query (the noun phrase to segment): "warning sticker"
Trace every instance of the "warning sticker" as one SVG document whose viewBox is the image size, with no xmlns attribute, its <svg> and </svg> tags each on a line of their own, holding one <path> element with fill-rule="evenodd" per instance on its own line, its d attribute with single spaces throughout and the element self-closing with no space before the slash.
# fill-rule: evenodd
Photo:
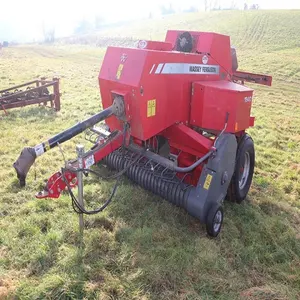
<svg viewBox="0 0 300 300">
<path fill-rule="evenodd" d="M 36 155 L 37 156 L 39 156 L 43 154 L 44 153 L 44 149 L 43 144 L 40 144 L 34 147 Z"/>
<path fill-rule="evenodd" d="M 156 112 L 156 99 L 152 99 L 154 100 L 148 100 L 147 105 L 147 117 L 150 117 L 155 116 Z"/>
<path fill-rule="evenodd" d="M 85 167 L 88 168 L 94 164 L 95 163 L 94 156 L 95 155 L 92 155 L 88 157 L 85 159 Z"/>
<path fill-rule="evenodd" d="M 206 177 L 206 179 L 203 186 L 204 189 L 208 190 L 210 186 L 212 179 L 212 175 L 208 174 Z"/>
<path fill-rule="evenodd" d="M 121 76 L 124 65 L 122 64 L 120 64 L 117 71 L 116 75 L 116 79 L 119 80 Z"/>
</svg>

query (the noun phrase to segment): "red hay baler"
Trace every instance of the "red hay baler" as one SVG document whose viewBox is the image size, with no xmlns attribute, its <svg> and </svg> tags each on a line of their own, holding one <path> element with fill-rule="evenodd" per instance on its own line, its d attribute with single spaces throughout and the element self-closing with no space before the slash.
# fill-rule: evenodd
<svg viewBox="0 0 300 300">
<path fill-rule="evenodd" d="M 35 159 L 50 149 L 70 139 L 88 128 L 98 137 L 89 151 L 84 154 L 83 166 L 79 167 L 77 158 L 67 162 L 65 167 L 50 177 L 43 191 L 36 194 L 37 198 L 58 198 L 61 192 L 68 189 L 78 213 L 96 213 L 104 209 L 110 201 L 115 192 L 119 178 L 123 174 L 146 189 L 176 205 L 185 208 L 189 214 L 206 224 L 208 235 L 215 237 L 219 234 L 223 220 L 223 210 L 222 205 L 225 198 L 238 203 L 244 200 L 250 188 L 254 170 L 255 154 L 253 141 L 246 131 L 249 127 L 254 125 L 254 118 L 251 114 L 253 90 L 243 85 L 245 81 L 271 86 L 272 78 L 268 76 L 237 71 L 238 64 L 235 49 L 231 47 L 229 36 L 208 32 L 201 32 L 169 30 L 164 42 L 140 40 L 136 48 L 118 47 L 108 47 L 99 74 L 99 82 L 103 111 L 33 147 L 25 147 L 14 164 L 21 186 L 25 185 L 26 176 Z M 118 172 L 115 176 L 118 180 L 111 196 L 100 209 L 88 211 L 77 201 L 71 189 L 75 186 L 78 172 L 96 172 L 90 168 L 101 161 Z M 106 124 L 101 127 L 93 126 L 104 120 Z"/>
</svg>

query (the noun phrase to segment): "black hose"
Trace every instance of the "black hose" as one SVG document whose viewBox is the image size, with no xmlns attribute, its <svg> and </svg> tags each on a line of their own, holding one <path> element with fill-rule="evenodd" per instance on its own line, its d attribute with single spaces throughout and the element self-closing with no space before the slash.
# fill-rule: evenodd
<svg viewBox="0 0 300 300">
<path fill-rule="evenodd" d="M 79 214 L 85 214 L 89 215 L 96 214 L 104 210 L 110 203 L 113 197 L 114 196 L 120 181 L 121 177 L 121 176 L 117 178 L 117 179 L 112 192 L 110 196 L 105 202 L 102 206 L 97 209 L 88 211 L 80 205 L 80 204 L 73 193 L 68 185 L 67 183 L 67 185 L 72 201 L 72 205 L 75 212 Z"/>
<path fill-rule="evenodd" d="M 191 171 L 201 164 L 203 162 L 212 155 L 215 151 L 215 149 L 211 150 L 206 154 L 194 163 L 191 165 L 187 167 L 178 167 L 171 161 L 157 154 L 150 151 L 146 151 L 144 154 L 145 157 L 155 162 L 160 164 L 165 167 L 173 171 L 181 173 L 186 173 Z M 136 145 L 130 145 L 128 148 L 136 153 L 141 153 L 144 149 Z"/>
<path fill-rule="evenodd" d="M 185 173 L 189 172 L 196 168 L 198 166 L 213 154 L 214 151 L 212 150 L 210 151 L 194 163 L 191 165 L 187 167 L 180 167 L 174 166 L 174 171 L 178 172 Z"/>
<path fill-rule="evenodd" d="M 115 193 L 120 182 L 121 176 L 122 174 L 126 172 L 126 170 L 123 170 L 119 172 L 118 173 L 117 179 L 112 192 L 110 196 L 105 202 L 102 206 L 94 210 L 87 210 L 80 204 L 72 191 L 70 186 L 64 174 L 64 170 L 62 167 L 62 175 L 67 187 L 72 200 L 72 206 L 75 212 L 79 214 L 85 214 L 89 215 L 96 214 L 104 210 L 110 203 Z M 123 137 L 123 141 L 122 145 L 123 149 L 122 157 L 124 158 L 125 154 L 125 148 L 126 134 L 128 126 L 127 122 L 124 126 Z M 81 169 L 87 171 L 85 172 L 90 172 L 95 174 L 100 175 L 100 174 L 96 172 L 89 169 Z"/>
</svg>

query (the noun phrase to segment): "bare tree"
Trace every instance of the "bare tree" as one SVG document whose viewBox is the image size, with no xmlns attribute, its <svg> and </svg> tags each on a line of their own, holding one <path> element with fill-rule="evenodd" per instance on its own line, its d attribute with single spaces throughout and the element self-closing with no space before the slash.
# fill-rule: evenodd
<svg viewBox="0 0 300 300">
<path fill-rule="evenodd" d="M 204 0 L 204 5 L 205 11 L 209 10 L 210 2 L 210 0 Z"/>
<path fill-rule="evenodd" d="M 220 9 L 221 9 L 220 0 L 213 0 L 215 1 L 211 0 L 210 3 L 211 1 L 211 7 L 213 10 Z"/>
<path fill-rule="evenodd" d="M 205 11 L 206 11 L 214 9 L 219 9 L 221 8 L 220 1 L 221 0 L 204 0 L 204 5 Z"/>
<path fill-rule="evenodd" d="M 236 0 L 232 0 L 230 8 L 232 9 L 236 9 L 237 7 L 237 1 Z"/>
<path fill-rule="evenodd" d="M 53 43 L 55 39 L 55 27 L 53 26 L 49 28 L 46 28 L 45 24 L 43 21 L 42 27 L 43 31 L 44 41 L 46 43 Z"/>
</svg>

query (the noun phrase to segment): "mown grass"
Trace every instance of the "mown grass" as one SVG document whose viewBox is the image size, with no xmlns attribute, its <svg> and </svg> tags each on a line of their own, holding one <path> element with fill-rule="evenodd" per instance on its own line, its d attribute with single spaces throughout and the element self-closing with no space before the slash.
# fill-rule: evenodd
<svg viewBox="0 0 300 300">
<path fill-rule="evenodd" d="M 300 221 L 300 87 L 300 33 L 300 11 L 250 11 L 246 12 L 219 12 L 187 14 L 168 17 L 158 21 L 151 20 L 78 38 L 77 43 L 93 43 L 101 46 L 59 44 L 51 46 L 25 46 L 3 49 L 0 58 L 0 89 L 42 76 L 61 78 L 62 110 L 58 113 L 36 106 L 12 110 L 5 117 L 2 112 L 0 138 L 1 169 L 0 174 L 0 298 L 17 299 L 300 299 L 300 236 L 298 232 Z M 56 200 L 36 200 L 33 194 L 42 188 L 44 180 L 64 164 L 58 148 L 39 158 L 28 176 L 27 186 L 20 190 L 12 165 L 24 145 L 33 145 L 89 116 L 101 109 L 97 77 L 105 50 L 111 39 L 114 43 L 126 45 L 139 38 L 163 39 L 166 29 L 178 29 L 209 30 L 229 34 L 238 50 L 239 69 L 272 74 L 274 79 L 272 88 L 249 85 L 256 89 L 252 112 L 256 117 L 256 125 L 248 131 L 253 136 L 256 148 L 256 163 L 255 176 L 247 201 L 241 205 L 226 203 L 224 227 L 219 237 L 213 240 L 207 238 L 204 227 L 184 212 L 123 178 L 122 183 L 112 204 L 101 215 L 85 216 L 84 249 L 79 248 L 78 216 L 73 211 L 67 193 Z M 98 205 L 109 195 L 114 182 L 99 181 L 92 176 L 85 179 L 85 196 L 90 205 Z M 81 135 L 62 145 L 67 158 L 75 158 L 75 143 L 84 143 L 87 150 L 90 146 Z"/>
</svg>

